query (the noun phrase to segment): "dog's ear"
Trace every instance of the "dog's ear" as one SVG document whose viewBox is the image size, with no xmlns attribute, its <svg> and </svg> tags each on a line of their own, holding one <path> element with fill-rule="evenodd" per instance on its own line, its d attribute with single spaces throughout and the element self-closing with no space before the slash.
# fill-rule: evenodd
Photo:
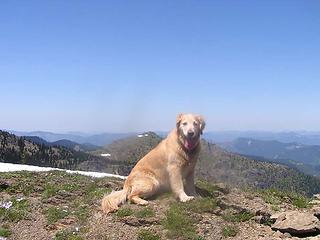
<svg viewBox="0 0 320 240">
<path fill-rule="evenodd" d="M 176 122 L 176 127 L 178 130 L 182 119 L 182 116 L 185 114 L 181 113 L 177 115 Z"/>
<path fill-rule="evenodd" d="M 198 114 L 197 118 L 200 124 L 200 134 L 203 134 L 203 130 L 204 130 L 206 124 L 203 116 L 199 115 Z"/>
</svg>

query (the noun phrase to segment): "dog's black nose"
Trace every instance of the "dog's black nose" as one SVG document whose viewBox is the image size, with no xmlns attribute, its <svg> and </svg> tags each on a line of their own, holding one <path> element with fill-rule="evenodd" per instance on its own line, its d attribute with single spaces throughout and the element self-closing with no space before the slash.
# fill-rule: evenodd
<svg viewBox="0 0 320 240">
<path fill-rule="evenodd" d="M 188 131 L 188 137 L 190 137 L 190 138 L 194 136 L 194 132 L 192 131 Z"/>
</svg>

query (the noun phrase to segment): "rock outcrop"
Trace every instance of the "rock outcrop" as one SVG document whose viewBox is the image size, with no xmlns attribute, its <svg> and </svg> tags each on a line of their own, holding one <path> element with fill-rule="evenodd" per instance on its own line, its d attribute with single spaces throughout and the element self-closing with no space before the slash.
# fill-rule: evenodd
<svg viewBox="0 0 320 240">
<path fill-rule="evenodd" d="M 309 212 L 289 211 L 281 214 L 278 214 L 276 221 L 272 226 L 273 231 L 274 230 L 278 230 L 281 232 L 287 232 L 293 235 L 302 236 L 320 233 L 320 222 L 318 218 L 311 213 Z M 271 219 L 275 217 L 271 216 Z"/>
</svg>

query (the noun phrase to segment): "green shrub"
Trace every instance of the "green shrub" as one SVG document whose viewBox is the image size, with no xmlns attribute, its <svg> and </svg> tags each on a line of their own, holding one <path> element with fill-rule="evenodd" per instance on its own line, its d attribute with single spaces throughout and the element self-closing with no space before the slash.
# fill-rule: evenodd
<svg viewBox="0 0 320 240">
<path fill-rule="evenodd" d="M 149 207 L 145 207 L 141 210 L 137 211 L 134 215 L 138 218 L 154 217 L 155 215 L 155 213 L 153 209 Z"/>
<path fill-rule="evenodd" d="M 58 186 L 57 186 L 53 184 L 46 184 L 45 187 L 44 192 L 43 190 L 42 197 L 43 199 L 47 199 L 55 195 L 56 195 L 59 190 Z"/>
<path fill-rule="evenodd" d="M 244 222 L 249 220 L 255 215 L 251 213 L 246 211 L 244 211 L 239 213 L 233 214 L 227 214 L 223 215 L 223 217 L 226 221 L 233 222 Z"/>
<path fill-rule="evenodd" d="M 115 213 L 117 217 L 123 218 L 124 217 L 133 215 L 133 213 L 134 213 L 132 209 L 128 207 L 124 207 L 122 208 L 121 208 Z"/>
<path fill-rule="evenodd" d="M 226 226 L 224 227 L 223 227 L 222 231 L 222 235 L 225 237 L 235 237 L 237 235 L 238 231 L 239 231 L 237 227 L 233 226 Z"/>
<path fill-rule="evenodd" d="M 65 217 L 69 215 L 69 212 L 65 210 L 59 208 L 53 207 L 51 207 L 47 209 L 46 214 L 47 222 L 49 225 L 54 223 L 58 221 L 59 219 L 63 219 Z"/>
<path fill-rule="evenodd" d="M 215 192 L 219 189 L 215 186 L 203 180 L 198 180 L 195 185 L 196 185 L 197 192 L 202 196 L 205 197 L 213 197 Z"/>
<path fill-rule="evenodd" d="M 294 192 L 287 192 L 272 188 L 269 189 L 259 190 L 258 191 L 259 195 L 263 198 L 265 202 L 273 205 L 277 205 L 282 203 L 285 202 L 290 203 L 295 206 L 299 208 L 307 208 L 309 205 L 310 199 L 298 193 Z"/>
<path fill-rule="evenodd" d="M 207 197 L 205 198 L 197 198 L 191 201 L 184 203 L 180 203 L 182 208 L 187 209 L 185 210 L 193 212 L 197 213 L 212 212 L 217 206 L 217 201 L 214 199 Z"/>
<path fill-rule="evenodd" d="M 26 199 L 19 201 L 18 202 L 15 198 L 10 201 L 12 201 L 12 205 L 11 207 L 7 209 L 3 208 L 0 208 L 0 220 L 6 221 L 17 222 L 23 219 L 28 219 L 30 215 L 29 205 Z"/>
<path fill-rule="evenodd" d="M 139 231 L 138 234 L 137 240 L 159 240 L 161 239 L 160 236 L 155 234 L 148 230 L 143 229 Z"/>
<path fill-rule="evenodd" d="M 0 227 L 0 237 L 9 237 L 11 235 L 11 231 L 6 227 Z"/>
<path fill-rule="evenodd" d="M 69 230 L 66 230 L 56 233 L 54 240 L 83 240 L 83 238 L 82 237 L 78 235 L 73 233 L 73 232 Z"/>
<path fill-rule="evenodd" d="M 185 210 L 183 207 L 179 206 L 179 203 L 174 203 L 176 204 L 172 204 L 166 214 L 165 218 L 162 223 L 163 227 L 168 230 L 168 237 L 175 239 L 177 238 L 188 239 L 195 239 L 199 237 L 196 234 L 195 222 Z"/>
</svg>

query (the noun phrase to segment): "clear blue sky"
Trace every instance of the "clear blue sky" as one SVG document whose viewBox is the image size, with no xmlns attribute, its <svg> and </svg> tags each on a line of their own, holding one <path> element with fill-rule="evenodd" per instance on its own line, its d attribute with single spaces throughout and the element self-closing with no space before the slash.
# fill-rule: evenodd
<svg viewBox="0 0 320 240">
<path fill-rule="evenodd" d="M 0 1 L 0 128 L 18 130 L 48 130 L 58 132 L 72 131 L 99 132 L 116 132 L 154 130 L 168 130 L 174 127 L 176 114 L 180 112 L 194 112 L 203 114 L 207 120 L 208 130 L 320 130 L 320 1 L 281 0 L 269 1 L 107 1 L 48 1 L 5 1 Z"/>
</svg>

